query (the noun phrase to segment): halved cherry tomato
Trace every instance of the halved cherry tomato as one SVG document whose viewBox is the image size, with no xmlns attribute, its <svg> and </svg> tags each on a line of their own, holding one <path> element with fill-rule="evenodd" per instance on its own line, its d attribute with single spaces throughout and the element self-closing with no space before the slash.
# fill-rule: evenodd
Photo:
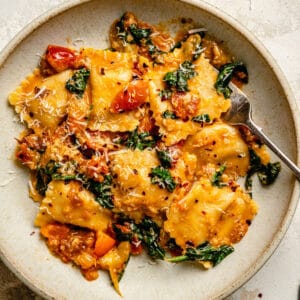
<svg viewBox="0 0 300 300">
<path fill-rule="evenodd" d="M 56 72 L 61 72 L 65 70 L 74 66 L 75 62 L 78 57 L 78 55 L 74 50 L 67 48 L 59 46 L 54 45 L 50 45 L 47 47 L 46 56 L 46 61 L 54 68 Z"/>
<path fill-rule="evenodd" d="M 111 112 L 115 113 L 119 113 L 125 111 L 130 111 L 137 108 L 138 107 L 142 104 L 146 102 L 148 97 L 149 92 L 148 87 L 148 82 L 147 82 L 143 80 L 134 80 L 129 83 L 129 84 L 125 89 L 118 93 L 111 105 Z"/>
<path fill-rule="evenodd" d="M 131 254 L 136 255 L 138 255 L 142 253 L 143 249 L 142 242 L 139 240 L 135 238 L 131 241 Z"/>
</svg>

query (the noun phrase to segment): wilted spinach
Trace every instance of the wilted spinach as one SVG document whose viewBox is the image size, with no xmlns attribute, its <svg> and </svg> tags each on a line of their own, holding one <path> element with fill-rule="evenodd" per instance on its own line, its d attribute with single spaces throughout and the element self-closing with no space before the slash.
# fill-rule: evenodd
<svg viewBox="0 0 300 300">
<path fill-rule="evenodd" d="M 232 91 L 229 86 L 229 84 L 235 72 L 242 72 L 246 74 L 246 78 L 248 78 L 248 72 L 243 62 L 232 62 L 234 63 L 229 63 L 222 66 L 219 72 L 215 85 L 215 87 L 218 93 L 223 94 L 225 98 L 229 98 L 232 92 Z"/>
<path fill-rule="evenodd" d="M 174 263 L 186 261 L 207 261 L 211 262 L 214 266 L 220 263 L 223 259 L 234 251 L 233 247 L 229 245 L 223 245 L 219 247 L 215 247 L 211 246 L 208 242 L 204 242 L 204 243 L 195 248 L 193 247 L 188 247 L 183 255 L 170 258 L 170 259 L 167 260 Z"/>
<path fill-rule="evenodd" d="M 81 68 L 73 74 L 73 76 L 67 81 L 65 86 L 71 93 L 76 94 L 78 98 L 82 98 L 83 95 L 86 88 L 87 82 L 90 75 L 90 71 L 89 70 L 85 68 Z"/>
</svg>

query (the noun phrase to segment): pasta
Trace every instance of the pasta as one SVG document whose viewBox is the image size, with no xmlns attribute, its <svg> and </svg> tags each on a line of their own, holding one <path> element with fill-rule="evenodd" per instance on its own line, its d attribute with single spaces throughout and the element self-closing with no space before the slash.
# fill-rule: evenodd
<svg viewBox="0 0 300 300">
<path fill-rule="evenodd" d="M 274 181 L 280 169 L 279 163 L 272 164 L 265 148 L 246 128 L 233 127 L 221 121 L 221 115 L 230 108 L 230 89 L 222 80 L 222 72 L 231 65 L 233 80 L 240 85 L 247 80 L 247 71 L 242 63 L 232 61 L 229 55 L 215 41 L 196 30 L 188 31 L 196 24 L 188 22 L 176 38 L 156 27 L 139 20 L 131 13 L 126 13 L 112 24 L 109 35 L 111 48 L 106 50 L 83 48 L 79 51 L 59 46 L 49 45 L 37 69 L 24 80 L 9 96 L 9 101 L 27 127 L 18 140 L 16 159 L 29 169 L 31 174 L 30 197 L 40 205 L 34 224 L 38 227 L 50 250 L 64 262 L 71 262 L 79 267 L 86 279 L 95 280 L 100 269 L 108 271 L 115 289 L 120 295 L 119 282 L 130 256 L 139 254 L 145 249 L 152 259 L 162 259 L 171 263 L 190 260 L 209 268 L 217 264 L 234 250 L 233 245 L 242 239 L 258 210 L 258 206 L 251 196 L 251 176 L 256 172 L 264 185 Z M 246 189 L 237 184 L 238 178 L 246 177 Z M 219 76 L 215 69 L 220 68 Z"/>
</svg>

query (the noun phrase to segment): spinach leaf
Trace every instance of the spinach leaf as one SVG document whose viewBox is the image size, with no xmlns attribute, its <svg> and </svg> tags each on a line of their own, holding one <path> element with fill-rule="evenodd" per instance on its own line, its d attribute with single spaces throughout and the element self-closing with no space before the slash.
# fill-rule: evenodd
<svg viewBox="0 0 300 300">
<path fill-rule="evenodd" d="M 258 156 L 254 150 L 250 149 L 249 148 L 250 162 L 250 167 L 251 173 L 254 173 L 260 170 L 262 164 L 261 161 L 260 157 Z"/>
<path fill-rule="evenodd" d="M 61 166 L 60 163 L 55 162 L 54 160 L 50 160 L 46 165 L 44 168 L 38 167 L 37 169 L 36 180 L 37 178 L 35 189 L 36 187 L 36 189 L 40 195 L 45 196 L 45 193 L 48 187 L 48 185 L 51 181 L 55 175 L 57 171 Z"/>
<path fill-rule="evenodd" d="M 125 216 L 121 216 L 116 220 L 118 221 L 112 225 L 117 241 L 129 241 L 131 242 L 139 240 L 147 249 L 150 256 L 154 258 L 163 259 L 165 254 L 164 250 L 159 244 L 160 229 L 158 225 L 150 218 L 146 216 L 141 222 L 137 224 L 131 219 Z"/>
<path fill-rule="evenodd" d="M 196 76 L 197 72 L 194 70 L 195 66 L 189 61 L 185 61 L 185 62 L 181 64 L 179 69 L 175 71 L 171 72 L 169 72 L 165 75 L 163 79 L 166 83 L 168 87 L 168 88 L 182 92 L 189 91 L 188 86 L 188 79 L 190 79 Z"/>
<path fill-rule="evenodd" d="M 169 119 L 178 119 L 178 118 L 175 113 L 176 112 L 174 112 L 167 110 L 162 113 L 162 118 Z"/>
<path fill-rule="evenodd" d="M 159 55 L 164 53 L 164 52 L 158 49 L 153 43 L 150 36 L 152 32 L 152 28 L 139 28 L 136 23 L 130 24 L 126 29 L 125 26 L 126 13 L 125 13 L 116 24 L 117 36 L 125 45 L 126 43 L 133 44 L 137 44 L 137 45 L 146 47 L 150 56 L 155 62 L 160 63 Z"/>
<path fill-rule="evenodd" d="M 161 166 L 157 166 L 159 167 L 152 168 L 151 173 L 149 174 L 151 178 L 151 182 L 154 184 L 156 184 L 161 188 L 166 189 L 170 192 L 173 192 L 177 185 L 170 173 L 169 170 L 166 169 Z"/>
<path fill-rule="evenodd" d="M 191 247 L 187 248 L 185 254 L 180 256 L 173 257 L 167 260 L 170 262 L 173 262 L 178 263 L 176 262 L 191 261 L 207 261 L 211 262 L 214 266 L 220 263 L 223 259 L 234 251 L 234 247 L 227 245 L 223 245 L 217 248 L 212 246 L 207 242 L 204 242 L 204 243 L 195 248 Z"/>
<path fill-rule="evenodd" d="M 207 114 L 203 114 L 199 115 L 195 117 L 192 118 L 192 121 L 199 123 L 210 123 L 211 121 L 210 116 Z"/>
<path fill-rule="evenodd" d="M 177 41 L 179 42 L 176 42 L 174 46 L 170 49 L 170 52 L 174 52 L 175 49 L 183 47 L 182 46 L 182 41 Z"/>
<path fill-rule="evenodd" d="M 113 223 L 112 226 L 112 228 L 114 232 L 116 240 L 120 242 L 123 241 L 129 241 L 131 242 L 135 231 L 125 226 L 118 223 Z"/>
<path fill-rule="evenodd" d="M 225 98 L 229 98 L 232 92 L 232 91 L 229 86 L 228 86 L 233 76 L 234 72 L 242 72 L 246 74 L 248 77 L 248 73 L 246 68 L 243 62 L 235 62 L 233 63 L 229 63 L 222 66 L 218 75 L 215 85 L 215 87 L 218 93 L 223 93 L 223 94 Z"/>
<path fill-rule="evenodd" d="M 146 148 L 151 148 L 155 145 L 155 141 L 153 137 L 151 136 L 149 132 L 143 132 L 139 133 L 137 128 L 133 131 L 128 133 L 127 137 L 124 137 L 117 141 L 119 143 L 124 145 L 129 148 L 134 150 L 135 149 L 143 150 Z"/>
<path fill-rule="evenodd" d="M 142 39 L 148 39 L 152 31 L 151 30 L 151 29 L 142 28 L 138 28 L 136 24 L 132 24 L 129 26 L 129 30 L 133 37 L 135 42 L 138 44 L 140 44 Z"/>
<path fill-rule="evenodd" d="M 249 149 L 250 159 L 250 169 L 248 170 L 245 182 L 245 186 L 246 190 L 251 191 L 252 185 L 252 178 L 251 178 L 256 172 L 257 174 L 259 179 L 262 185 L 269 185 L 273 183 L 276 179 L 281 169 L 281 167 L 280 162 L 271 163 L 265 164 L 267 165 L 262 164 L 260 157 L 257 155 L 253 149 Z"/>
<path fill-rule="evenodd" d="M 164 61 L 163 57 L 162 56 L 165 52 L 162 51 L 157 48 L 153 43 L 150 36 L 146 42 L 146 46 L 148 50 L 148 52 L 151 58 L 153 59 L 154 63 L 158 64 L 162 64 Z"/>
<path fill-rule="evenodd" d="M 63 175 L 56 173 L 52 175 L 52 179 L 55 180 L 80 180 L 80 177 L 77 175 Z"/>
<path fill-rule="evenodd" d="M 177 71 L 173 71 L 175 72 L 169 72 L 165 75 L 163 80 L 166 82 L 169 87 L 176 87 L 177 85 L 178 78 L 177 77 Z"/>
<path fill-rule="evenodd" d="M 147 247 L 148 253 L 151 257 L 161 259 L 163 259 L 165 255 L 165 251 L 159 244 L 160 227 L 152 220 L 148 217 L 145 217 L 139 225 L 138 223 L 138 227 L 139 231 L 138 234 L 143 244 Z"/>
<path fill-rule="evenodd" d="M 223 164 L 213 175 L 211 179 L 211 182 L 213 186 L 221 187 L 225 185 L 225 184 L 221 182 L 222 178 L 222 174 L 223 174 L 226 168 L 225 164 L 224 166 Z"/>
<path fill-rule="evenodd" d="M 127 38 L 127 32 L 126 32 L 124 24 L 125 18 L 126 13 L 124 13 L 118 22 L 117 21 L 115 28 L 116 26 L 117 33 L 117 37 L 123 41 L 124 42 L 126 42 Z"/>
<path fill-rule="evenodd" d="M 172 157 L 171 157 L 169 152 L 167 151 L 156 149 L 156 152 L 162 166 L 162 167 L 166 168 L 170 168 L 172 165 Z"/>
<path fill-rule="evenodd" d="M 61 163 L 50 160 L 44 168 L 38 168 L 36 178 L 37 178 L 36 187 L 37 191 L 43 196 L 44 196 L 49 184 L 52 180 L 76 180 L 80 181 L 85 188 L 96 195 L 96 200 L 99 204 L 105 208 L 111 209 L 114 207 L 113 202 L 113 197 L 111 192 L 112 176 L 108 174 L 104 176 L 104 180 L 101 182 L 99 182 L 89 178 L 82 174 L 77 174 L 65 175 L 60 173 L 59 169 L 62 165 Z"/>
<path fill-rule="evenodd" d="M 279 162 L 274 162 L 276 163 L 269 163 L 266 165 L 262 165 L 261 169 L 259 170 L 257 174 L 260 181 L 263 185 L 269 185 L 273 183 L 276 179 L 281 169 L 281 166 Z"/>
<path fill-rule="evenodd" d="M 107 174 L 108 175 L 104 175 L 104 179 L 102 182 L 98 182 L 92 179 L 83 179 L 83 186 L 88 190 L 94 194 L 95 194 L 96 198 L 96 200 L 102 207 L 110 209 L 114 208 L 113 200 L 113 196 L 111 190 L 112 180 L 112 176 Z"/>
<path fill-rule="evenodd" d="M 90 75 L 90 71 L 89 70 L 85 68 L 82 68 L 77 71 L 74 74 L 66 83 L 65 87 L 72 93 L 77 95 L 78 98 L 82 98 L 83 95 L 86 88 L 87 82 Z"/>
</svg>

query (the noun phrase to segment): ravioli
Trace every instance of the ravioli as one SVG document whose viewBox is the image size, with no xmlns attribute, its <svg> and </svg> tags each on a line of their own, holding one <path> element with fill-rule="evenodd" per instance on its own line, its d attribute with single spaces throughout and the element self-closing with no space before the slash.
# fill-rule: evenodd
<svg viewBox="0 0 300 300">
<path fill-rule="evenodd" d="M 110 212 L 102 208 L 95 200 L 93 194 L 82 188 L 81 184 L 77 182 L 71 182 L 67 185 L 62 181 L 54 181 L 49 184 L 46 194 L 46 196 L 41 203 L 40 210 L 36 218 L 35 223 L 36 226 L 43 227 L 45 224 L 50 223 L 49 220 L 54 220 L 59 222 L 83 227 L 95 230 L 99 230 L 103 231 L 107 226 L 110 220 Z"/>
<path fill-rule="evenodd" d="M 125 150 L 120 150 L 120 153 L 111 154 L 112 169 L 113 173 L 118 177 L 118 182 L 113 190 L 113 194 L 115 195 L 115 205 L 118 210 L 131 216 L 137 221 L 139 221 L 146 215 L 154 217 L 158 215 L 160 210 L 167 209 L 170 202 L 170 192 L 161 189 L 157 186 L 153 186 L 150 180 L 151 169 L 159 165 L 159 161 L 157 158 L 155 151 Z"/>
<path fill-rule="evenodd" d="M 64 88 L 66 82 L 71 76 L 72 73 L 69 69 L 63 72 L 45 79 L 44 80 L 37 69 L 33 74 L 28 77 L 9 97 L 10 104 L 14 105 L 17 113 L 19 113 L 22 119 L 27 122 L 29 128 L 43 126 L 51 128 L 55 128 L 66 114 L 66 109 L 68 101 L 68 91 Z"/>
<path fill-rule="evenodd" d="M 136 56 L 125 53 L 114 52 L 107 50 L 84 49 L 83 55 L 87 57 L 89 61 L 91 70 L 91 75 L 90 79 L 92 88 L 92 108 L 88 127 L 93 130 L 110 131 L 127 131 L 134 130 L 138 124 L 138 120 L 135 116 L 136 112 L 131 112 L 120 114 L 114 114 L 110 112 L 110 107 L 114 99 L 120 91 L 126 87 L 132 79 L 134 74 L 133 69 L 138 58 Z"/>
<path fill-rule="evenodd" d="M 164 228 L 175 240 L 178 245 L 185 249 L 189 245 L 199 245 L 207 241 L 215 245 L 229 244 L 238 242 L 242 236 L 244 236 L 252 219 L 253 219 L 257 211 L 257 205 L 252 199 L 239 188 L 232 189 L 228 187 L 221 188 L 212 186 L 208 178 L 201 178 L 198 182 L 194 184 L 192 188 L 187 195 L 178 201 L 173 202 L 167 215 L 167 220 L 164 224 Z M 241 224 L 238 228 L 237 224 Z"/>
</svg>

